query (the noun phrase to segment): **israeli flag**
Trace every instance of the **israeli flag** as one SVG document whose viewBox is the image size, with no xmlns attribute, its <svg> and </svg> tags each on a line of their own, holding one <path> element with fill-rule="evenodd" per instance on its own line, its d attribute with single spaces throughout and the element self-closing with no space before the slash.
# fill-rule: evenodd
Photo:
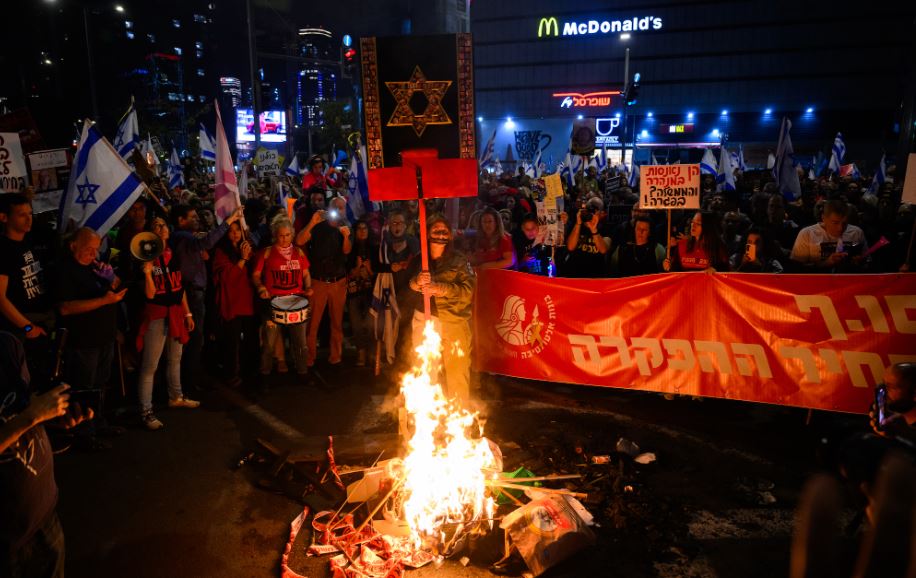
<svg viewBox="0 0 916 578">
<path fill-rule="evenodd" d="M 202 123 L 199 126 L 199 146 L 202 159 L 215 162 L 216 158 L 216 147 L 215 140 L 208 132 Z"/>
<path fill-rule="evenodd" d="M 774 168 L 776 164 L 776 159 L 775 155 L 771 152 L 768 152 L 767 162 L 766 167 L 769 170 L 775 169 Z"/>
<path fill-rule="evenodd" d="M 795 169 L 793 160 L 794 152 L 790 136 L 791 121 L 785 116 L 781 125 L 773 169 L 773 174 L 780 191 L 786 199 L 795 200 L 801 195 L 801 189 L 798 174 Z"/>
<path fill-rule="evenodd" d="M 572 161 L 570 152 L 568 149 L 566 156 L 565 163 L 562 164 L 561 175 L 566 178 L 568 186 L 571 190 L 574 185 L 574 174 L 572 165 Z"/>
<path fill-rule="evenodd" d="M 158 176 L 160 163 L 150 136 L 148 133 L 148 138 L 145 142 L 141 143 L 141 153 L 147 162 L 154 170 Z"/>
<path fill-rule="evenodd" d="M 835 139 L 832 149 L 831 156 L 828 166 L 828 169 L 833 172 L 838 173 L 845 157 L 846 149 L 841 133 L 838 132 Z"/>
<path fill-rule="evenodd" d="M 496 157 L 493 162 L 494 169 L 497 175 L 501 175 L 503 172 L 503 170 L 500 159 Z"/>
<path fill-rule="evenodd" d="M 596 167 L 599 172 L 604 171 L 607 167 L 607 151 L 606 147 L 603 147 L 596 156 Z"/>
<path fill-rule="evenodd" d="M 747 172 L 747 167 L 744 156 L 743 149 L 743 144 L 739 144 L 738 146 L 737 163 L 733 163 L 737 168 L 743 172 Z"/>
<path fill-rule="evenodd" d="M 633 163 L 628 177 L 628 185 L 630 188 L 635 190 L 638 184 L 639 176 L 640 172 L 639 169 L 639 165 Z"/>
<path fill-rule="evenodd" d="M 289 196 L 286 185 L 281 181 L 276 182 L 278 198 L 278 203 L 280 207 L 284 209 L 284 212 L 286 212 L 287 206 L 287 200 Z"/>
<path fill-rule="evenodd" d="M 90 122 L 86 119 L 72 166 L 68 188 L 61 202 L 60 230 L 65 231 L 86 226 L 103 237 L 121 218 L 147 188 L 115 149 Z"/>
<path fill-rule="evenodd" d="M 354 152 L 351 159 L 349 179 L 348 183 L 349 191 L 347 202 L 348 208 L 353 214 L 354 218 L 359 218 L 373 207 L 370 201 L 369 195 L 368 178 L 366 167 L 362 159 L 366 158 L 366 151 L 365 146 L 360 145 L 358 150 Z"/>
<path fill-rule="evenodd" d="M 538 179 L 544 174 L 541 168 L 542 164 L 541 159 L 542 151 L 539 149 L 535 158 L 532 165 L 533 171 L 533 178 Z"/>
<path fill-rule="evenodd" d="M 495 142 L 497 131 L 495 128 L 493 133 L 487 142 L 479 161 L 479 167 L 483 168 L 489 165 L 493 160 L 495 148 Z"/>
<path fill-rule="evenodd" d="M 169 161 L 168 168 L 169 188 L 174 189 L 180 186 L 184 187 L 184 179 L 183 168 L 181 164 L 180 159 L 175 148 L 173 148 Z"/>
<path fill-rule="evenodd" d="M 118 129 L 113 145 L 122 159 L 127 160 L 140 143 L 140 137 L 138 127 L 137 113 L 134 107 L 134 101 L 131 97 L 131 103 L 127 111 L 119 122 Z"/>
<path fill-rule="evenodd" d="M 701 174 L 707 174 L 716 176 L 718 171 L 717 163 L 713 154 L 709 148 L 706 148 L 700 164 Z"/>
<path fill-rule="evenodd" d="M 292 159 L 285 171 L 286 175 L 293 177 L 298 177 L 302 176 L 303 170 L 299 167 L 298 160 L 298 154 L 294 153 L 292 156 Z"/>
<path fill-rule="evenodd" d="M 736 186 L 734 170 L 732 163 L 732 156 L 724 145 L 720 150 L 720 157 L 717 175 L 716 174 L 717 191 L 736 191 Z"/>
<path fill-rule="evenodd" d="M 877 195 L 881 186 L 887 181 L 886 166 L 886 154 L 883 154 L 872 182 L 869 188 L 868 193 L 872 195 Z"/>
</svg>

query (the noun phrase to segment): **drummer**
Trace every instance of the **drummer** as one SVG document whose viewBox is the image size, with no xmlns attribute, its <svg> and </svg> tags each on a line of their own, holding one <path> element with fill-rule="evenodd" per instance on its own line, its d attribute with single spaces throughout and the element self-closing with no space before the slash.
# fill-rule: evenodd
<svg viewBox="0 0 916 578">
<path fill-rule="evenodd" d="M 261 358 L 259 370 L 262 377 L 271 374 L 275 347 L 277 339 L 282 339 L 280 328 L 271 318 L 271 305 L 269 301 L 281 296 L 307 296 L 312 294 L 309 262 L 303 251 L 293 245 L 293 225 L 285 214 L 279 214 L 270 224 L 273 244 L 262 251 L 259 255 L 252 274 L 253 282 L 262 306 Z M 290 354 L 299 378 L 304 379 L 307 373 L 307 322 L 287 325 L 290 344 Z"/>
</svg>

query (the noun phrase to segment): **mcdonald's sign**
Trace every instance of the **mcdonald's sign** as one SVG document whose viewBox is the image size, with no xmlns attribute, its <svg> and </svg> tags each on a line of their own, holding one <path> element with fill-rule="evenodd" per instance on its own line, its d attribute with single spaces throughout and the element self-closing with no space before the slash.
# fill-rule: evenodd
<svg viewBox="0 0 916 578">
<path fill-rule="evenodd" d="M 538 29 L 538 37 L 545 37 L 553 35 L 554 36 L 559 36 L 559 27 L 557 19 L 554 17 L 542 17 L 539 22 Z"/>
</svg>

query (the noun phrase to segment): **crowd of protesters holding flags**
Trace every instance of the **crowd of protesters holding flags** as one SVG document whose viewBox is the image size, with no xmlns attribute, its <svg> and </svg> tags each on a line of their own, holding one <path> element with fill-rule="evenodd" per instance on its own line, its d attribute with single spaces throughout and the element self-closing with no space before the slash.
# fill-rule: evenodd
<svg viewBox="0 0 916 578">
<path fill-rule="evenodd" d="M 48 215 L 33 216 L 30 190 L 0 196 L 0 336 L 4 336 L 3 371 L 17 374 L 21 407 L 23 391 L 40 391 L 29 424 L 35 425 L 67 413 L 66 386 L 49 389 L 53 379 L 69 385 L 72 433 L 65 443 L 87 450 L 105 450 L 130 422 L 114 425 L 105 393 L 119 381 L 136 394 L 137 423 L 152 431 L 168 426 L 168 416 L 156 412 L 157 405 L 175 410 L 194 410 L 199 389 L 213 383 L 266 390 L 271 374 L 293 371 L 299 384 L 311 384 L 314 364 L 391 367 L 394 372 L 409 364 L 410 341 L 419 335 L 424 293 L 434 298 L 434 315 L 450 341 L 471 349 L 471 305 L 477 272 L 492 267 L 560 277 L 618 277 L 678 271 L 854 273 L 910 271 L 914 265 L 910 247 L 915 207 L 900 203 L 903 180 L 890 166 L 885 182 L 874 188 L 869 178 L 831 175 L 802 180 L 799 198 L 784 198 L 768 170 L 737 171 L 734 191 L 719 193 L 713 177 L 703 177 L 700 211 L 675 211 L 669 248 L 664 214 L 639 209 L 637 182 L 622 166 L 581 170 L 565 183 L 557 234 L 550 235 L 543 211 L 544 181 L 522 168 L 515 172 L 481 171 L 478 198 L 427 201 L 431 272 L 421 272 L 417 202 L 355 202 L 350 173 L 310 158 L 306 175 L 259 177 L 250 165 L 242 165 L 241 206 L 217 224 L 212 176 L 203 163 L 186 162 L 183 176 L 187 186 L 170 186 L 165 177 L 146 177 L 149 192 L 131 204 L 121 222 L 101 237 L 85 226 L 60 237 Z M 471 397 L 469 356 L 445 360 L 445 372 L 454 396 Z M 154 234 L 162 247 L 149 260 L 137 260 L 130 245 L 143 231 Z M 63 370 L 55 372 L 55 338 L 65 327 L 69 335 L 61 353 Z M 156 369 L 164 365 L 165 403 L 156 404 Z M 19 533 L 34 532 L 39 522 L 25 520 Z M 307 322 L 283 322 L 307 310 Z M 370 316 L 381 305 L 398 314 Z"/>
</svg>

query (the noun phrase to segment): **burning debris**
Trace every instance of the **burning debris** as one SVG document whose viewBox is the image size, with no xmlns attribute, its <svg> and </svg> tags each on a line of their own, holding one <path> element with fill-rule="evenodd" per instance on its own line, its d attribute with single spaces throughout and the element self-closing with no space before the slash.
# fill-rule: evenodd
<svg viewBox="0 0 916 578">
<path fill-rule="evenodd" d="M 610 531 L 621 530 L 633 510 L 628 503 L 644 503 L 632 478 L 634 465 L 654 462 L 654 454 L 643 453 L 635 443 L 623 439 L 606 454 L 593 456 L 578 445 L 566 455 L 559 454 L 554 442 L 551 451 L 533 455 L 539 448 L 537 440 L 524 448 L 510 441 L 504 445 L 513 456 L 514 471 L 504 472 L 504 457 L 499 447 L 485 436 L 479 417 L 448 397 L 438 382 L 441 340 L 431 324 L 427 324 L 415 367 L 402 377 L 400 393 L 403 400 L 400 451 L 401 457 L 375 461 L 371 466 L 355 469 L 337 468 L 334 449 L 342 446 L 338 438 L 329 443 L 323 461 L 327 470 L 314 472 L 302 467 L 288 469 L 307 473 L 312 488 L 330 497 L 346 493 L 338 509 L 316 512 L 311 521 L 311 542 L 307 548 L 308 556 L 329 555 L 334 578 L 368 577 L 393 578 L 407 570 L 460 555 L 474 556 L 473 544 L 479 539 L 500 531 L 504 537 L 503 558 L 490 567 L 495 574 L 518 574 L 527 568 L 534 576 L 594 543 L 599 525 L 584 504 L 599 508 L 599 516 Z M 288 562 L 298 532 L 308 519 L 308 507 L 293 524 L 284 564 Z M 561 471 L 557 474 L 537 476 L 534 471 Z M 287 460 L 290 452 L 276 451 L 276 455 Z M 284 576 L 297 576 L 285 565 Z M 488 541 L 495 547 L 500 538 Z M 344 487 L 340 477 L 350 482 Z"/>
</svg>

